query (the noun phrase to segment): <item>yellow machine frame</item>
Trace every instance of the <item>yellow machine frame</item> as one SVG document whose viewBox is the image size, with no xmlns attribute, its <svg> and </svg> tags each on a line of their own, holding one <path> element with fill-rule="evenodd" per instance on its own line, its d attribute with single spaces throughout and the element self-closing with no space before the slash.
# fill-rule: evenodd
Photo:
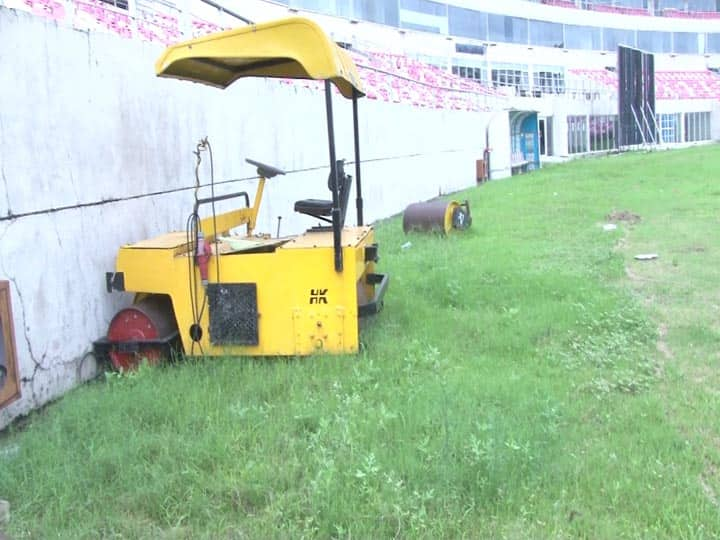
<svg viewBox="0 0 720 540">
<path fill-rule="evenodd" d="M 374 272 L 378 256 L 373 227 L 363 224 L 357 109 L 357 99 L 364 95 L 356 67 L 347 53 L 330 40 L 318 25 L 308 19 L 290 18 L 209 35 L 169 47 L 155 63 L 158 76 L 178 78 L 225 88 L 239 78 L 249 76 L 322 79 L 325 83 L 332 201 L 327 201 L 327 227 L 316 227 L 296 236 L 281 238 L 253 235 L 266 179 L 285 172 L 254 161 L 260 178 L 252 206 L 245 192 L 246 207 L 199 219 L 194 235 L 182 230 L 120 247 L 115 271 L 107 274 L 108 290 L 136 292 L 135 305 L 139 307 L 149 298 L 170 298 L 163 315 L 149 315 L 147 327 L 162 326 L 157 318 L 169 317 L 186 354 L 214 355 L 306 355 L 316 353 L 352 353 L 359 350 L 359 316 L 376 313 L 381 308 L 389 276 Z M 357 226 L 344 226 L 341 162 L 336 161 L 330 83 L 353 102 Z M 123 327 L 138 314 L 129 310 L 116 315 L 111 325 L 120 326 L 122 338 L 107 337 L 95 343 L 104 353 L 141 356 L 146 349 L 154 350 L 172 338 Z M 196 201 L 195 216 L 199 204 L 231 198 L 226 196 Z M 236 233 L 237 227 L 246 227 L 244 236 Z"/>
</svg>

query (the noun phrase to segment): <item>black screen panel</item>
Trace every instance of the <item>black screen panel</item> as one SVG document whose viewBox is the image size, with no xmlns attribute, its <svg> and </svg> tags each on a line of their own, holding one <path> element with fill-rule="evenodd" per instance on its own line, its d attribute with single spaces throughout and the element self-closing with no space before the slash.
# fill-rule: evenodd
<svg viewBox="0 0 720 540">
<path fill-rule="evenodd" d="M 619 142 L 620 146 L 637 145 L 657 141 L 657 131 L 655 121 L 655 95 L 654 56 L 637 49 L 623 46 L 618 46 L 618 98 Z"/>
</svg>

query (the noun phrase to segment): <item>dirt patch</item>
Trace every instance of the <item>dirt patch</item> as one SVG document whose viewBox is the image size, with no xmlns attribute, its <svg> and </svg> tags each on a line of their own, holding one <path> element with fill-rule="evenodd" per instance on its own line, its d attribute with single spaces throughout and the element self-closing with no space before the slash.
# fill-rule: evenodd
<svg viewBox="0 0 720 540">
<path fill-rule="evenodd" d="M 616 223 L 619 222 L 624 222 L 632 225 L 637 223 L 641 220 L 641 216 L 626 210 L 615 210 L 605 216 L 605 217 L 608 222 Z"/>
<path fill-rule="evenodd" d="M 656 345 L 657 350 L 667 359 L 672 359 L 674 355 L 672 351 L 668 345 L 666 341 L 667 331 L 667 327 L 664 323 L 659 326 L 658 332 L 659 336 Z"/>
<path fill-rule="evenodd" d="M 642 284 L 642 283 L 659 282 L 661 280 L 653 277 L 642 276 L 637 273 L 629 267 L 625 267 L 625 274 L 631 281 Z M 646 295 L 645 298 L 645 303 L 649 305 L 654 304 L 655 299 L 655 295 Z"/>
<path fill-rule="evenodd" d="M 714 464 L 706 460 L 705 469 L 701 474 L 699 480 L 703 492 L 708 500 L 716 507 L 720 508 L 720 503 L 716 492 L 711 485 L 712 480 L 718 478 L 718 469 Z"/>
<path fill-rule="evenodd" d="M 685 248 L 681 250 L 681 252 L 686 253 L 702 253 L 706 251 L 706 247 L 698 245 L 694 245 Z"/>
<path fill-rule="evenodd" d="M 717 495 L 711 486 L 707 482 L 704 476 L 700 475 L 700 484 L 704 494 L 709 501 L 716 507 L 720 507 L 720 503 L 718 503 Z"/>
</svg>

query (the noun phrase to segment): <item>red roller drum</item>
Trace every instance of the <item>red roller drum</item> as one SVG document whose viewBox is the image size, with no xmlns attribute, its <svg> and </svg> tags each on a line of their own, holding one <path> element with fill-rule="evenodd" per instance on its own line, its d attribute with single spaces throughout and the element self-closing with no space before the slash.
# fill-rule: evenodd
<svg viewBox="0 0 720 540">
<path fill-rule="evenodd" d="M 153 295 L 144 298 L 135 304 L 118 312 L 113 318 L 109 326 L 107 337 L 111 342 L 139 342 L 158 339 L 168 336 L 175 330 L 175 320 L 170 300 L 167 296 Z M 135 369 L 144 357 L 149 363 L 154 364 L 161 360 L 163 353 L 162 349 L 159 345 L 140 348 L 139 352 L 127 352 L 114 350 L 109 352 L 110 361 L 117 370 L 122 371 Z"/>
</svg>

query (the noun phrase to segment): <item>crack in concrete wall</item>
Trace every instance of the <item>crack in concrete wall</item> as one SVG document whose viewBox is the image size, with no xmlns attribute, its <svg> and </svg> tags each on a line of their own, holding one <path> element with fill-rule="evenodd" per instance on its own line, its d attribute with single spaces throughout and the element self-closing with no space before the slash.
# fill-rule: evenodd
<svg viewBox="0 0 720 540">
<path fill-rule="evenodd" d="M 0 260 L 0 266 L 6 279 L 13 285 L 15 294 L 19 300 L 20 314 L 20 319 L 22 322 L 23 335 L 29 356 L 33 363 L 33 371 L 30 376 L 21 373 L 20 381 L 24 388 L 29 386 L 31 390 L 32 399 L 35 404 L 39 403 L 34 383 L 38 370 L 45 371 L 49 370 L 48 366 L 42 365 L 47 356 L 47 349 L 39 360 L 33 348 L 32 342 L 28 333 L 29 329 L 27 322 L 25 300 L 14 276 L 10 275 L 5 267 L 3 260 Z M 19 360 L 17 369 L 21 369 Z M 3 235 L 4 237 L 7 232 L 7 228 Z"/>
<path fill-rule="evenodd" d="M 12 284 L 12 289 L 20 303 L 13 306 L 19 308 L 23 339 L 27 352 L 32 363 L 32 373 L 23 373 L 18 351 L 17 367 L 21 372 L 21 390 L 24 395 L 29 387 L 30 397 L 29 409 L 38 407 L 47 401 L 47 396 L 54 394 L 50 389 L 37 388 L 37 380 L 39 372 L 50 373 L 54 368 L 63 367 L 63 371 L 70 367 L 74 373 L 74 380 L 68 382 L 72 385 L 88 380 L 97 373 L 97 361 L 92 351 L 85 351 L 81 356 L 67 360 L 53 361 L 52 365 L 48 365 L 48 352 L 47 347 L 39 356 L 35 349 L 29 331 L 26 301 L 16 278 L 8 273 L 1 259 L 0 266 L 6 279 Z M 7 232 L 7 228 L 0 237 L 0 243 Z M 92 358 L 92 363 L 88 364 L 88 358 Z M 17 308 L 13 313 L 17 313 Z"/>
<path fill-rule="evenodd" d="M 6 177 L 4 168 L 1 163 L 2 163 L 2 157 L 0 157 L 0 176 L 2 179 L 5 188 L 5 192 L 7 207 L 7 215 L 10 216 L 12 215 L 12 209 L 9 195 L 7 178 Z M 0 131 L 2 130 L 2 126 L 0 124 Z"/>
</svg>

